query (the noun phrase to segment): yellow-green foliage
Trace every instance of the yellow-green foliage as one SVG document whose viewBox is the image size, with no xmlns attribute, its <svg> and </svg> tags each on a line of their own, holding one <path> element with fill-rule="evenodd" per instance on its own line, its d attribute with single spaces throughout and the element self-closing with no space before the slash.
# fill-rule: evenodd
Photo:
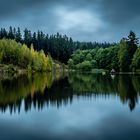
<svg viewBox="0 0 140 140">
<path fill-rule="evenodd" d="M 47 63 L 46 64 L 48 65 L 46 65 L 49 71 L 53 70 L 52 69 L 53 62 L 51 57 L 48 53 L 46 61 Z"/>
<path fill-rule="evenodd" d="M 26 68 L 31 71 L 31 70 L 38 71 L 51 71 L 52 69 L 52 59 L 50 55 L 47 56 L 45 55 L 43 50 L 42 50 L 39 52 L 35 51 L 32 44 L 30 48 L 28 48 L 24 43 L 23 45 L 13 40 L 3 39 L 1 40 L 0 41 L 0 63 L 5 64 L 12 64 L 26 69 Z"/>
</svg>

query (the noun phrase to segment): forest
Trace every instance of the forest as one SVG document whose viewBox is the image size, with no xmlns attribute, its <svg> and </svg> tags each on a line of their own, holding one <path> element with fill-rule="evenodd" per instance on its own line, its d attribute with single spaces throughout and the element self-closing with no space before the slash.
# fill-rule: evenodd
<svg viewBox="0 0 140 140">
<path fill-rule="evenodd" d="M 102 48 L 98 47 L 93 49 L 83 50 L 76 50 L 72 55 L 68 62 L 68 65 L 70 69 L 75 69 L 85 71 L 90 71 L 93 69 L 103 69 L 110 70 L 114 69 L 115 71 L 126 72 L 135 71 L 140 69 L 140 48 L 138 45 L 138 39 L 133 31 L 130 31 L 130 32 L 127 38 L 122 38 L 120 42 L 114 46 L 113 46 L 106 48 Z"/>
<path fill-rule="evenodd" d="M 13 39 L 16 41 L 21 43 L 22 44 L 26 44 L 30 49 L 31 43 L 34 47 L 34 49 L 38 51 L 43 50 L 45 54 L 49 53 L 52 57 L 54 59 L 63 63 L 67 64 L 68 61 L 73 52 L 78 49 L 83 50 L 88 49 L 92 49 L 97 47 L 102 48 L 107 48 L 115 45 L 115 43 L 111 43 L 103 42 L 105 43 L 91 42 L 86 42 L 72 41 L 74 40 L 70 37 L 65 36 L 67 35 L 62 35 L 58 33 L 54 35 L 49 35 L 42 32 L 43 31 L 32 32 L 26 28 L 25 29 L 24 31 L 20 31 L 22 30 L 18 27 L 17 29 L 10 26 L 9 29 L 1 28 L 0 31 L 0 39 L 6 38 L 7 39 Z"/>
<path fill-rule="evenodd" d="M 103 42 L 105 43 L 91 42 L 84 42 L 74 41 L 70 36 L 70 38 L 65 35 L 62 35 L 58 33 L 54 35 L 50 35 L 46 34 L 41 31 L 36 32 L 32 32 L 26 28 L 23 32 L 18 28 L 13 28 L 10 26 L 8 31 L 4 28 L 0 28 L 0 60 L 1 64 L 11 64 L 16 65 L 22 68 L 26 68 L 30 70 L 39 71 L 52 71 L 52 65 L 53 61 L 59 62 L 68 65 L 68 69 L 83 71 L 91 71 L 94 69 L 99 69 L 110 70 L 114 69 L 116 71 L 124 72 L 135 71 L 140 69 L 140 52 L 139 43 L 138 39 L 133 31 L 130 31 L 128 37 L 122 38 L 119 43 L 111 43 Z"/>
</svg>

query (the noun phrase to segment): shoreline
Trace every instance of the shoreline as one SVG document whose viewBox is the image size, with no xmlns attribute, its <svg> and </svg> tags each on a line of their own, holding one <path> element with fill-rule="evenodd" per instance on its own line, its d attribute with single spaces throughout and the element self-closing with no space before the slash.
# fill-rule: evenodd
<svg viewBox="0 0 140 140">
<path fill-rule="evenodd" d="M 20 68 L 17 66 L 10 64 L 0 64 L 0 77 L 2 77 L 6 75 L 11 75 L 18 74 L 16 75 L 31 73 L 37 73 L 35 72 L 39 73 L 41 71 L 31 71 L 27 69 Z M 98 69 L 94 69 L 90 71 L 81 71 L 73 69 L 63 69 L 64 72 L 77 73 L 89 74 L 87 73 L 96 74 L 100 74 L 107 75 L 105 74 L 114 75 L 140 75 L 140 71 L 130 72 L 116 72 L 112 73 L 108 71 L 110 70 Z M 60 71 L 61 69 L 57 69 L 58 72 L 58 70 Z M 51 72 L 49 71 L 43 71 L 46 72 Z"/>
</svg>

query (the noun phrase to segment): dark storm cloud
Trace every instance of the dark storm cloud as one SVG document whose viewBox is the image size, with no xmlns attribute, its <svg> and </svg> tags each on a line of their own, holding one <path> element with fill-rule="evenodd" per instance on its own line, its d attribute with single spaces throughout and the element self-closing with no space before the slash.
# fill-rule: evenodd
<svg viewBox="0 0 140 140">
<path fill-rule="evenodd" d="M 84 6 L 85 6 L 85 2 L 90 4 L 91 1 L 90 0 L 86 2 L 87 1 L 83 1 L 77 0 L 79 1 L 70 0 L 72 1 L 66 0 L 58 0 L 60 1 L 56 0 L 18 0 L 20 1 L 14 0 L 10 0 L 12 1 L 6 0 L 0 0 L 0 18 L 6 18 L 11 16 L 12 15 L 16 16 L 17 15 L 24 11 L 24 12 L 28 12 L 28 10 L 33 10 L 37 11 L 39 10 L 41 11 L 45 9 L 43 8 L 47 8 L 52 9 L 50 8 L 56 5 L 70 5 L 68 6 L 72 5 L 72 7 L 79 6 L 77 7 Z M 96 1 L 98 0 L 93 0 Z"/>
<path fill-rule="evenodd" d="M 134 19 L 140 18 L 140 7 L 139 9 L 140 1 L 138 0 L 103 0 L 101 5 L 101 9 L 100 9 L 102 13 L 101 13 L 103 16 L 104 20 L 108 20 L 111 23 L 116 24 L 120 24 L 130 22 L 132 20 L 136 20 Z"/>
<path fill-rule="evenodd" d="M 135 31 L 140 36 L 139 28 L 140 16 L 140 7 L 139 9 L 140 1 L 138 0 L 58 0 L 18 0 L 0 0 L 0 27 L 9 27 L 10 25 L 15 26 L 20 26 L 22 29 L 26 27 L 31 29 L 31 30 L 35 31 L 39 29 L 45 31 L 50 34 L 53 33 L 60 32 L 67 35 L 71 36 L 76 40 L 95 41 L 93 40 L 102 41 L 115 41 L 120 40 L 120 38 L 128 34 L 131 29 Z"/>
<path fill-rule="evenodd" d="M 16 1 L 18 0 L 10 0 L 12 1 L 6 0 L 0 0 L 0 18 L 11 18 L 9 17 L 13 18 L 11 16 L 15 17 L 20 15 L 20 13 L 25 12 L 25 13 L 29 11 L 27 10 L 34 10 L 34 8 L 41 9 L 42 5 L 47 2 L 46 0 L 22 0 Z"/>
</svg>

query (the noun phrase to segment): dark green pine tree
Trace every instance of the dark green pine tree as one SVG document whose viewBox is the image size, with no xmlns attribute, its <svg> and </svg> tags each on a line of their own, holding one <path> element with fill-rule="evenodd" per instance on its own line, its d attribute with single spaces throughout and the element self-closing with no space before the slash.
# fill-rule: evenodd
<svg viewBox="0 0 140 140">
<path fill-rule="evenodd" d="M 43 49 L 44 51 L 45 45 L 45 35 L 41 30 L 40 35 L 40 49 Z"/>
<path fill-rule="evenodd" d="M 24 42 L 29 48 L 31 46 L 32 42 L 32 38 L 31 31 L 26 28 L 25 27 L 24 34 Z"/>
<path fill-rule="evenodd" d="M 127 41 L 128 47 L 129 59 L 129 63 L 127 64 L 131 65 L 133 56 L 136 51 L 138 47 L 138 38 L 137 38 L 135 33 L 132 31 L 130 31 Z"/>
<path fill-rule="evenodd" d="M 4 27 L 2 33 L 3 31 L 2 35 L 3 33 L 3 38 L 8 38 L 8 33 Z"/>
<path fill-rule="evenodd" d="M 24 33 L 24 43 L 27 44 L 28 42 L 28 32 L 27 28 L 25 28 Z"/>
<path fill-rule="evenodd" d="M 14 32 L 11 26 L 9 27 L 8 38 L 11 39 L 15 39 Z"/>
<path fill-rule="evenodd" d="M 138 45 L 138 38 L 137 38 L 135 33 L 132 31 L 130 31 L 128 38 L 128 43 L 129 47 L 128 50 L 131 54 L 132 56 L 134 54 L 137 49 Z"/>
<path fill-rule="evenodd" d="M 45 37 L 44 42 L 44 50 L 45 54 L 47 54 L 49 50 L 49 37 L 48 33 Z"/>
<path fill-rule="evenodd" d="M 1 27 L 0 32 L 0 39 L 4 38 L 3 37 L 3 31 L 2 33 L 3 29 Z"/>
<path fill-rule="evenodd" d="M 37 50 L 41 50 L 41 47 L 40 49 L 41 45 L 41 34 L 39 30 L 37 33 Z"/>
<path fill-rule="evenodd" d="M 22 42 L 22 36 L 19 26 L 16 33 L 16 41 L 18 42 Z"/>
<path fill-rule="evenodd" d="M 37 37 L 36 32 L 33 33 L 32 41 L 35 51 L 37 48 Z"/>
<path fill-rule="evenodd" d="M 16 28 L 14 26 L 13 31 L 14 39 L 16 39 Z"/>
</svg>

